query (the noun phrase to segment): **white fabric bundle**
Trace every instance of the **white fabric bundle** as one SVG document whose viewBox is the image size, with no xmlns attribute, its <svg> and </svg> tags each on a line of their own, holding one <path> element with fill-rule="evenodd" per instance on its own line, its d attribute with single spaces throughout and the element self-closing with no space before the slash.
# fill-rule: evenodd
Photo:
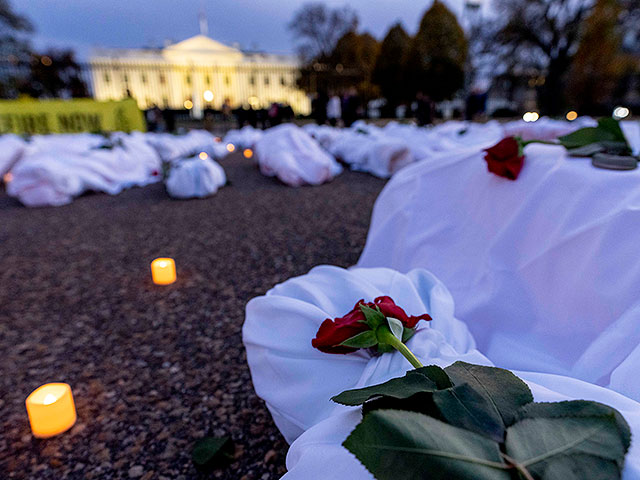
<svg viewBox="0 0 640 480">
<path fill-rule="evenodd" d="M 553 140 L 585 127 L 595 127 L 598 123 L 590 117 L 580 117 L 571 122 L 562 120 L 557 120 L 546 117 L 543 117 L 534 122 L 526 122 L 522 120 L 511 121 L 504 124 L 504 136 L 520 136 L 524 141 L 533 140 Z"/>
<path fill-rule="evenodd" d="M 0 136 L 0 177 L 1 177 L 10 171 L 15 164 L 19 161 L 23 154 L 27 144 L 24 140 L 16 135 L 10 134 Z"/>
<path fill-rule="evenodd" d="M 362 480 L 373 478 L 341 444 L 360 419 L 359 409 L 340 406 L 330 401 L 331 397 L 347 389 L 374 385 L 402 375 L 413 367 L 397 352 L 374 357 L 365 351 L 342 355 L 321 353 L 310 345 L 323 319 L 345 316 L 361 298 L 368 302 L 381 295 L 389 295 L 412 316 L 428 312 L 434 319 L 430 322 L 419 321 L 417 332 L 407 345 L 425 365 L 435 364 L 444 367 L 458 360 L 491 366 L 490 361 L 474 348 L 474 341 L 465 325 L 454 317 L 454 304 L 449 292 L 434 276 L 424 270 L 413 270 L 405 275 L 385 268 L 347 270 L 323 265 L 303 276 L 291 279 L 275 287 L 264 296 L 251 300 L 247 306 L 243 337 L 256 393 L 265 400 L 277 426 L 289 442 L 294 441 L 287 457 L 287 480 L 339 479 Z M 599 401 L 620 410 L 635 433 L 640 432 L 640 404 L 611 391 L 570 378 L 538 373 L 516 372 L 532 389 L 536 401 L 556 401 L 568 399 L 583 399 Z M 640 479 L 640 444 L 635 438 L 627 458 L 625 479 Z"/>
<path fill-rule="evenodd" d="M 323 125 L 309 124 L 305 124 L 302 128 L 314 138 L 318 142 L 320 146 L 326 150 L 329 150 L 331 143 L 341 136 L 341 129 Z"/>
<path fill-rule="evenodd" d="M 166 133 L 147 133 L 145 137 L 148 143 L 154 147 L 162 160 L 170 162 L 204 152 L 213 158 L 221 158 L 227 154 L 225 147 L 220 143 L 215 141 L 215 137 L 209 132 L 205 130 L 192 130 L 184 135 L 174 135 Z"/>
<path fill-rule="evenodd" d="M 331 154 L 349 164 L 352 170 L 367 172 L 381 178 L 388 178 L 402 168 L 414 162 L 414 158 L 411 152 L 403 140 L 385 137 L 377 132 L 367 134 L 352 130 L 346 130 L 328 146 L 328 150 Z"/>
<path fill-rule="evenodd" d="M 171 169 L 166 184 L 167 192 L 171 197 L 183 199 L 192 198 L 203 198 L 216 193 L 218 189 L 226 184 L 226 176 L 222 167 L 216 162 L 210 158 L 201 158 L 197 156 L 193 158 L 184 160 L 174 165 Z"/>
<path fill-rule="evenodd" d="M 391 122 L 379 133 L 388 138 L 402 139 L 418 161 L 427 160 L 437 160 L 446 158 L 446 154 L 453 154 L 463 151 L 478 151 L 489 147 L 495 144 L 503 138 L 504 134 L 502 126 L 497 122 L 493 121 L 483 124 L 455 121 L 449 121 L 433 127 L 418 127 L 411 125 L 403 125 Z"/>
<path fill-rule="evenodd" d="M 620 172 L 592 168 L 589 159 L 568 159 L 563 147 L 532 144 L 525 148 L 526 163 L 517 182 L 488 174 L 482 152 L 449 155 L 439 161 L 413 165 L 395 175 L 376 201 L 367 243 L 358 264 L 363 267 L 386 266 L 403 272 L 426 266 L 446 284 L 456 302 L 456 316 L 468 325 L 481 351 L 500 367 L 563 374 L 611 388 L 640 401 L 637 372 L 640 367 L 640 262 L 634 261 L 640 241 L 640 170 Z"/>
<path fill-rule="evenodd" d="M 25 206 L 57 206 L 70 203 L 74 197 L 88 190 L 100 191 L 114 195 L 131 186 L 142 186 L 159 181 L 160 159 L 152 147 L 148 145 L 142 133 L 135 132 L 129 135 L 120 133 L 111 135 L 115 146 L 110 149 L 96 148 L 105 142 L 104 138 L 97 135 L 84 134 L 78 135 L 55 135 L 34 137 L 19 163 L 12 170 L 13 178 L 7 187 L 8 194 L 19 199 Z"/>
<path fill-rule="evenodd" d="M 267 176 L 275 176 L 285 184 L 296 187 L 306 184 L 318 185 L 331 180 L 342 171 L 341 166 L 332 157 L 322 150 L 315 140 L 301 128 L 290 124 L 283 124 L 266 131 L 255 146 L 256 157 L 262 173 Z"/>
<path fill-rule="evenodd" d="M 114 134 L 109 138 L 98 134 L 86 133 L 76 133 L 74 134 L 62 134 L 36 135 L 32 136 L 29 142 L 29 147 L 34 150 L 45 151 L 84 153 L 89 150 L 97 148 L 110 142 L 118 138 L 118 134 Z"/>
<path fill-rule="evenodd" d="M 257 142 L 261 139 L 265 132 L 248 125 L 240 129 L 231 130 L 224 136 L 224 145 L 231 144 L 239 149 L 254 148 Z"/>
<path fill-rule="evenodd" d="M 423 270 L 416 270 L 404 275 L 389 269 L 345 269 L 329 266 L 313 268 L 309 274 L 288 280 L 272 289 L 264 296 L 251 300 L 246 307 L 246 318 L 243 330 L 243 339 L 256 393 L 265 400 L 276 424 L 287 441 L 291 442 L 303 432 L 336 411 L 346 408 L 329 401 L 331 397 L 347 389 L 381 383 L 410 368 L 405 358 L 398 354 L 388 354 L 376 357 L 363 350 L 347 355 L 326 354 L 312 347 L 311 343 L 321 323 L 327 318 L 341 317 L 350 311 L 359 300 L 371 301 L 380 295 L 388 295 L 410 315 L 430 314 L 434 319 L 429 322 L 419 321 L 418 331 L 407 345 L 417 355 L 443 367 L 460 359 L 473 363 L 487 363 L 486 359 L 475 350 L 475 344 L 465 325 L 453 316 L 453 301 L 447 289 L 431 274 Z"/>
</svg>

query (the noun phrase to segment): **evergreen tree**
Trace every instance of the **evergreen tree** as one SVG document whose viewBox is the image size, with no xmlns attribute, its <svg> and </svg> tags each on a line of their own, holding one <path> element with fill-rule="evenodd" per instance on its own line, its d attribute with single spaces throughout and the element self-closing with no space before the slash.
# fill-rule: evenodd
<svg viewBox="0 0 640 480">
<path fill-rule="evenodd" d="M 390 29 L 381 44 L 380 49 L 373 72 L 372 81 L 379 86 L 382 94 L 387 100 L 387 105 L 391 110 L 403 101 L 408 99 L 406 89 L 404 85 L 404 68 L 410 45 L 411 38 L 399 22 Z"/>
<path fill-rule="evenodd" d="M 411 94 L 421 91 L 427 94 L 435 101 L 451 98 L 454 93 L 464 86 L 464 71 L 468 48 L 468 43 L 463 31 L 455 15 L 439 0 L 435 0 L 430 9 L 423 15 L 418 32 L 411 42 L 406 64 L 407 86 Z"/>
<path fill-rule="evenodd" d="M 380 48 L 379 42 L 369 33 L 359 33 L 352 31 L 346 33 L 339 39 L 331 56 L 331 68 L 337 73 L 339 88 L 356 87 L 359 93 L 367 100 L 377 95 L 378 90 L 371 81 L 373 72 Z"/>
</svg>

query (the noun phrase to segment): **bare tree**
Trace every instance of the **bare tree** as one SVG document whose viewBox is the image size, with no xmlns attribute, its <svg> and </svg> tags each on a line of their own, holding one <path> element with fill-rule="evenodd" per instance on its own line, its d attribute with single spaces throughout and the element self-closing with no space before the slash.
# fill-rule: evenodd
<svg viewBox="0 0 640 480">
<path fill-rule="evenodd" d="M 0 69 L 0 98 L 14 98 L 17 94 L 16 86 L 19 80 L 18 77 L 27 73 L 28 69 L 19 67 L 20 62 L 27 62 L 30 57 L 30 47 L 29 42 L 21 37 L 18 33 L 25 32 L 30 32 L 33 28 L 30 22 L 23 16 L 15 12 L 10 4 L 9 0 L 0 0 L 0 62 L 11 67 L 8 69 Z"/>
<path fill-rule="evenodd" d="M 304 60 L 309 62 L 313 59 L 324 59 L 330 56 L 339 39 L 346 33 L 357 29 L 358 21 L 357 15 L 354 10 L 349 7 L 330 9 L 321 3 L 306 3 L 295 14 L 288 26 L 289 30 L 294 33 L 300 43 L 298 49 Z"/>
<path fill-rule="evenodd" d="M 557 114 L 563 112 L 566 77 L 578 48 L 583 30 L 584 21 L 591 13 L 595 4 L 595 0 L 494 0 L 498 27 L 488 37 L 488 49 L 492 49 L 499 54 L 507 68 L 518 67 L 523 70 L 537 70 L 543 81 L 539 89 L 539 103 L 544 113 Z M 640 3 L 636 0 L 621 0 L 625 13 L 620 19 L 621 23 L 627 15 L 634 14 L 640 9 Z"/>
<path fill-rule="evenodd" d="M 17 31 L 31 31 L 32 27 L 31 23 L 25 17 L 14 12 L 9 0 L 0 0 L 0 34 L 5 36 L 8 32 Z"/>
</svg>

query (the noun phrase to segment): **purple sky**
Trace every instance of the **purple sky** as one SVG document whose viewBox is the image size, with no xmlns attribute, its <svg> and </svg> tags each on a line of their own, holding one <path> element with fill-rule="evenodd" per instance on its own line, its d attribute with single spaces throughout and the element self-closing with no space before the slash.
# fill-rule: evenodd
<svg viewBox="0 0 640 480">
<path fill-rule="evenodd" d="M 181 40 L 198 33 L 198 16 L 201 0 L 66 0 L 62 1 L 40 0 L 12 0 L 14 8 L 32 20 L 36 28 L 36 34 L 33 41 L 37 47 L 54 46 L 70 46 L 75 48 L 81 57 L 85 57 L 92 46 L 119 47 L 160 46 L 165 39 Z M 304 4 L 304 0 L 204 0 L 209 24 L 210 37 L 227 44 L 239 43 L 242 48 L 258 48 L 276 53 L 286 53 L 295 51 L 292 39 L 286 27 L 295 10 Z M 414 32 L 425 9 L 432 4 L 432 0 L 323 0 L 327 4 L 333 6 L 349 5 L 357 11 L 361 20 L 361 30 L 367 30 L 380 38 L 395 21 L 401 21 L 410 32 Z M 461 12 L 463 0 L 444 0 L 457 14 Z"/>
</svg>

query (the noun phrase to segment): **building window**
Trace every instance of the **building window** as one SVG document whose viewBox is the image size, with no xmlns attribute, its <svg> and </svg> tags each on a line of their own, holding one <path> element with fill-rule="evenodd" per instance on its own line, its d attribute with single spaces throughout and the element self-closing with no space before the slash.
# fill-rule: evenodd
<svg viewBox="0 0 640 480">
<path fill-rule="evenodd" d="M 253 76 L 250 76 L 249 80 L 249 84 L 251 85 L 255 85 L 255 76 L 251 75 Z"/>
<path fill-rule="evenodd" d="M 123 74 L 123 80 L 126 84 L 128 81 L 128 76 L 127 74 Z"/>
<path fill-rule="evenodd" d="M 208 87 L 210 85 L 211 81 L 211 79 L 209 75 L 206 75 L 205 78 L 205 83 Z"/>
<path fill-rule="evenodd" d="M 286 80 L 284 76 L 281 76 L 280 79 L 280 83 L 282 86 L 286 86 Z"/>
<path fill-rule="evenodd" d="M 165 75 L 161 73 L 159 76 L 159 80 L 160 84 L 164 85 L 166 81 Z"/>
<path fill-rule="evenodd" d="M 268 86 L 270 82 L 269 76 L 265 75 L 264 80 L 264 84 Z"/>
<path fill-rule="evenodd" d="M 226 86 L 230 85 L 230 78 L 229 76 L 225 76 L 225 85 L 228 85 Z"/>
<path fill-rule="evenodd" d="M 104 73 L 104 82 L 108 84 L 109 82 L 110 84 L 110 77 L 109 73 Z"/>
<path fill-rule="evenodd" d="M 162 100 L 163 104 L 163 107 L 166 108 L 168 107 L 168 99 L 165 95 L 165 98 L 164 96 Z"/>
<path fill-rule="evenodd" d="M 141 74 L 141 80 L 143 84 L 146 84 L 147 82 L 147 78 L 145 74 L 143 74 L 145 73 Z"/>
<path fill-rule="evenodd" d="M 191 77 L 190 75 L 186 75 L 185 80 L 188 86 L 189 85 L 191 84 Z"/>
</svg>

